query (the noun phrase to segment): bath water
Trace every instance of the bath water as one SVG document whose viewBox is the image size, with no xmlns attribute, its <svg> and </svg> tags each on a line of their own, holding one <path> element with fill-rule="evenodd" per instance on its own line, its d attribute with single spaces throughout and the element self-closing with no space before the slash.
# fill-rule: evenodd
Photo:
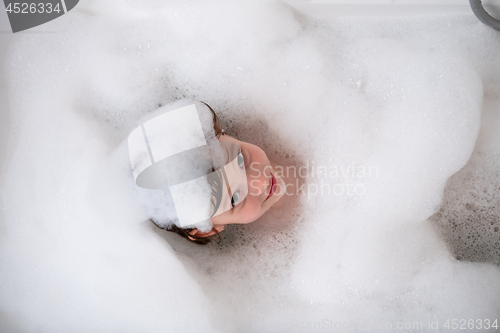
<svg viewBox="0 0 500 333">
<path fill-rule="evenodd" d="M 294 332 L 341 329 L 363 332 L 388 331 L 411 324 L 410 331 L 446 330 L 446 320 L 499 320 L 500 298 L 499 238 L 500 76 L 500 39 L 498 33 L 484 26 L 472 14 L 386 18 L 355 18 L 315 19 L 302 15 L 286 3 L 270 1 L 138 1 L 112 0 L 82 2 L 67 15 L 36 28 L 38 34 L 15 34 L 3 64 L 7 79 L 11 125 L 7 162 L 1 190 L 0 257 L 0 324 L 3 331 L 246 332 Z M 204 100 L 218 112 L 226 133 L 260 146 L 274 162 L 302 172 L 296 202 L 284 209 L 274 209 L 252 224 L 228 226 L 223 234 L 223 244 L 196 245 L 153 226 L 147 219 L 158 212 L 161 201 L 145 204 L 133 181 L 125 141 L 137 120 L 161 106 L 181 99 Z"/>
</svg>

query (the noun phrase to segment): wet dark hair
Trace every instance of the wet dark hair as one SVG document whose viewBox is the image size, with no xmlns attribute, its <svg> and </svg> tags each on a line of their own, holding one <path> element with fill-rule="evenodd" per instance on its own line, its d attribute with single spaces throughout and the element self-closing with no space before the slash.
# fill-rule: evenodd
<svg viewBox="0 0 500 333">
<path fill-rule="evenodd" d="M 195 236 L 188 233 L 195 228 L 182 228 L 178 227 L 174 224 L 166 228 L 159 226 L 154 220 L 150 219 L 153 224 L 159 228 L 164 229 L 168 231 L 176 233 L 182 237 L 193 243 L 200 245 L 204 245 L 210 242 L 211 240 L 216 239 L 218 244 L 222 244 L 222 240 L 219 233 L 215 227 L 211 229 L 216 233 L 209 236 Z M 210 183 L 212 187 L 212 202 L 213 212 L 216 212 L 218 207 L 221 201 L 215 198 L 221 198 L 219 194 L 222 190 L 222 176 L 218 173 L 211 173 L 212 177 L 208 177 Z M 218 117 L 214 110 L 205 102 L 201 101 L 201 103 L 205 104 L 211 111 L 213 115 L 214 130 L 216 135 L 217 139 L 224 134 Z"/>
</svg>

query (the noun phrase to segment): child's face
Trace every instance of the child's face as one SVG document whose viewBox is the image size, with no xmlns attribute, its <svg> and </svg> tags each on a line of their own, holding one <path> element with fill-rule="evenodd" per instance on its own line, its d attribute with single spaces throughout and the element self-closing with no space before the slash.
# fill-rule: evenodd
<svg viewBox="0 0 500 333">
<path fill-rule="evenodd" d="M 214 226 L 222 226 L 228 224 L 240 224 L 253 222 L 268 210 L 273 204 L 279 200 L 280 194 L 277 189 L 282 186 L 273 186 L 273 184 L 281 184 L 281 180 L 278 175 L 272 168 L 269 160 L 263 150 L 255 145 L 240 141 L 227 135 L 223 135 L 219 139 L 220 142 L 228 142 L 236 144 L 240 147 L 244 160 L 248 190 L 248 195 L 239 202 L 235 202 L 235 207 L 219 215 L 212 217 L 212 222 Z"/>
</svg>

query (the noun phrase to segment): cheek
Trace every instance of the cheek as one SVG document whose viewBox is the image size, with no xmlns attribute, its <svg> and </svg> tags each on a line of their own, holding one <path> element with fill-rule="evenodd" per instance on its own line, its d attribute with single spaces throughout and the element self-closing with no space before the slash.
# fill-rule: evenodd
<svg viewBox="0 0 500 333">
<path fill-rule="evenodd" d="M 256 196 L 249 195 L 246 201 L 244 206 L 238 213 L 238 221 L 235 223 L 249 223 L 255 221 L 261 214 L 261 206 Z"/>
</svg>

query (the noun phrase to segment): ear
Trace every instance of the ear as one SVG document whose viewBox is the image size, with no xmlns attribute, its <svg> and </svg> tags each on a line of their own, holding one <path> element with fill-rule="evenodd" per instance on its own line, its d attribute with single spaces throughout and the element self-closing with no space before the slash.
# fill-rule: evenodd
<svg viewBox="0 0 500 333">
<path fill-rule="evenodd" d="M 196 228 L 189 231 L 189 235 L 199 237 L 207 237 L 212 235 L 216 233 L 214 230 L 210 230 L 209 232 L 204 232 L 206 233 L 201 232 L 197 229 Z M 224 226 L 214 226 L 215 229 L 219 232 L 221 232 L 223 229 L 224 231 Z"/>
</svg>

